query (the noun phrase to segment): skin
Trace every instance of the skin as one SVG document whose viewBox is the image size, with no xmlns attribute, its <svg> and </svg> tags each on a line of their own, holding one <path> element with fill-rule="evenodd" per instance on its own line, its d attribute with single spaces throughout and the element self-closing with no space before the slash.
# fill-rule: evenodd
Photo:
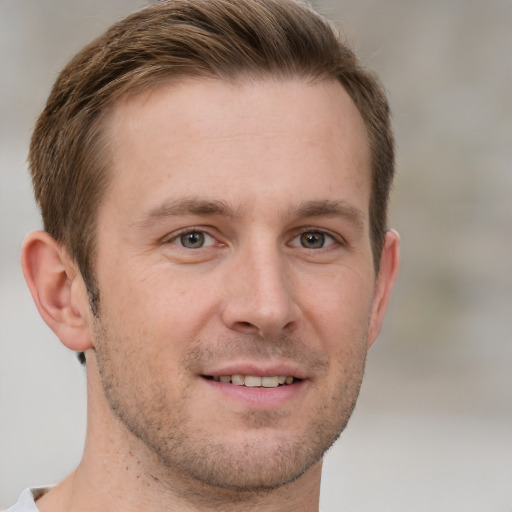
<svg viewBox="0 0 512 512">
<path fill-rule="evenodd" d="M 367 350 L 379 333 L 398 267 L 398 236 L 392 230 L 386 235 L 379 275 L 375 276 L 369 233 L 370 159 L 366 130 L 359 112 L 340 84 L 327 82 L 313 84 L 269 79 L 238 84 L 201 80 L 182 82 L 122 100 L 111 113 L 106 129 L 112 160 L 112 179 L 99 210 L 95 270 L 100 293 L 99 319 L 92 316 L 82 278 L 62 248 L 45 233 L 33 233 L 24 244 L 23 269 L 41 314 L 68 348 L 86 351 L 88 387 L 88 433 L 82 463 L 70 477 L 37 502 L 40 510 L 238 510 L 242 503 L 245 510 L 317 510 L 322 456 L 345 427 L 359 392 Z M 254 389 L 215 382 L 211 377 L 232 373 L 295 376 L 295 384 L 274 389 Z"/>
</svg>

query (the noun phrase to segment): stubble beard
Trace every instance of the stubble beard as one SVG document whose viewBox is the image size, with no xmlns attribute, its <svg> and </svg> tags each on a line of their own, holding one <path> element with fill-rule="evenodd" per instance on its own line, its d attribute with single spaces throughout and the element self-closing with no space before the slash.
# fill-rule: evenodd
<svg viewBox="0 0 512 512">
<path fill-rule="evenodd" d="M 243 418 L 254 434 L 236 442 L 224 439 L 216 440 L 203 425 L 194 425 L 189 408 L 187 387 L 183 387 L 170 403 L 168 388 L 161 388 L 151 383 L 151 372 L 144 368 L 144 359 L 132 352 L 123 352 L 125 339 L 114 336 L 103 314 L 96 319 L 96 360 L 104 394 L 111 410 L 124 428 L 153 454 L 151 471 L 153 478 L 181 481 L 182 487 L 188 485 L 192 494 L 197 492 L 197 484 L 219 495 L 236 496 L 241 502 L 245 497 L 268 493 L 296 480 L 322 458 L 344 429 L 354 408 L 359 391 L 366 359 L 364 350 L 351 354 L 351 363 L 344 367 L 338 378 L 339 388 L 329 397 L 323 397 L 311 414 L 304 429 L 290 433 L 279 431 L 280 411 L 247 411 Z M 299 358 L 298 353 L 305 344 L 284 338 L 273 342 L 271 351 L 265 350 L 268 357 L 277 352 L 284 354 L 291 360 L 315 361 L 319 365 L 329 365 L 324 356 L 311 353 L 309 348 Z M 177 383 L 198 360 L 206 361 L 212 354 L 198 342 L 195 348 L 181 366 L 184 370 L 183 375 L 177 375 L 173 381 Z M 221 352 L 228 354 L 233 350 L 240 353 L 239 347 L 248 344 L 228 342 Z M 230 418 L 218 419 L 229 424 Z M 143 343 L 139 342 L 135 346 L 142 347 Z"/>
</svg>

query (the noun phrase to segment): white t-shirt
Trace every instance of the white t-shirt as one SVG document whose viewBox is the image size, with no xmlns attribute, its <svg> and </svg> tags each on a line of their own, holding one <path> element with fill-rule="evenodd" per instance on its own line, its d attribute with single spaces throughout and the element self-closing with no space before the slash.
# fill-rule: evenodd
<svg viewBox="0 0 512 512">
<path fill-rule="evenodd" d="M 20 496 L 16 504 L 11 507 L 3 512 L 40 512 L 35 503 L 36 500 L 48 492 L 53 486 L 48 486 L 44 487 L 29 488 L 25 489 Z"/>
<path fill-rule="evenodd" d="M 23 491 L 20 496 L 17 502 L 11 507 L 3 512 L 39 512 L 39 511 L 35 503 L 36 500 L 49 491 L 52 487 L 38 487 L 34 488 L 28 488 Z"/>
</svg>

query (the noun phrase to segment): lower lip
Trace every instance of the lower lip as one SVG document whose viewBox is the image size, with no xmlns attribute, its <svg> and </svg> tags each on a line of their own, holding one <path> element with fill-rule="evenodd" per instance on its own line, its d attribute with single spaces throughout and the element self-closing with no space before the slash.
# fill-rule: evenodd
<svg viewBox="0 0 512 512">
<path fill-rule="evenodd" d="M 297 398 L 299 394 L 304 392 L 307 382 L 306 380 L 297 381 L 292 384 L 279 386 L 274 388 L 252 387 L 242 386 L 205 379 L 202 380 L 213 389 L 221 393 L 228 398 L 241 402 L 250 407 L 263 409 L 276 408 L 283 406 Z"/>
</svg>

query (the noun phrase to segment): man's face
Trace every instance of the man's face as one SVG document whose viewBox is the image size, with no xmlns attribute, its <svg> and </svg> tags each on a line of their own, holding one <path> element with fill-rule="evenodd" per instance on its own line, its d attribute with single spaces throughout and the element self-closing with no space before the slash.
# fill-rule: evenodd
<svg viewBox="0 0 512 512">
<path fill-rule="evenodd" d="M 122 101 L 114 110 L 106 128 L 112 149 L 112 179 L 99 212 L 95 271 L 100 292 L 100 313 L 94 329 L 95 354 L 107 401 L 124 426 L 166 465 L 183 474 L 217 486 L 245 489 L 269 487 L 291 481 L 317 462 L 346 425 L 358 394 L 368 345 L 375 280 L 369 233 L 370 155 L 364 124 L 354 104 L 339 84 L 268 80 L 232 85 L 219 81 L 190 80 Z"/>
</svg>

